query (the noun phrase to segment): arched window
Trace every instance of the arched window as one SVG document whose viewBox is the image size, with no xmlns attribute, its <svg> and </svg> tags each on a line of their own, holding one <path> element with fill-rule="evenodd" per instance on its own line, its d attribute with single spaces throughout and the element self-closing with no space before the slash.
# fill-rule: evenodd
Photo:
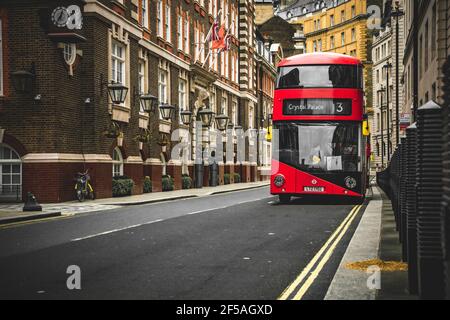
<svg viewBox="0 0 450 320">
<path fill-rule="evenodd" d="M 21 188 L 22 184 L 22 165 L 21 160 L 17 152 L 8 146 L 0 143 L 0 201 L 20 201 L 22 192 Z"/>
<path fill-rule="evenodd" d="M 124 172 L 123 167 L 124 169 L 123 158 L 122 154 L 119 148 L 115 148 L 113 152 L 113 177 L 119 176 L 123 176 Z"/>
</svg>

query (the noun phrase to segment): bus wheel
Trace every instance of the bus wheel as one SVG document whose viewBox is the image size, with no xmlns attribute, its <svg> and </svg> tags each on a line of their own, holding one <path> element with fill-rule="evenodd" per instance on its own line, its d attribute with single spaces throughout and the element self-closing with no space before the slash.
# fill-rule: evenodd
<svg viewBox="0 0 450 320">
<path fill-rule="evenodd" d="M 280 203 L 282 204 L 286 204 L 290 203 L 291 199 L 291 196 L 285 195 L 280 195 L 279 198 Z"/>
</svg>

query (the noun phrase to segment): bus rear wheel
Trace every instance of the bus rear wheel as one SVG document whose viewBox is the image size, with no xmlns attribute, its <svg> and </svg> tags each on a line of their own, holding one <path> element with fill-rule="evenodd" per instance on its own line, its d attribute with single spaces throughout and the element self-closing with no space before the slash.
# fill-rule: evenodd
<svg viewBox="0 0 450 320">
<path fill-rule="evenodd" d="M 279 198 L 280 203 L 282 204 L 286 204 L 290 203 L 291 199 L 291 196 L 285 195 L 280 195 Z"/>
</svg>

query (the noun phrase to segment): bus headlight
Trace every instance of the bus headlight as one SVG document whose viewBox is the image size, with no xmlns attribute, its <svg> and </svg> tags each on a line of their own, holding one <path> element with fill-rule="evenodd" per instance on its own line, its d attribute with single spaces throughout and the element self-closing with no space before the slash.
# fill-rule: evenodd
<svg viewBox="0 0 450 320">
<path fill-rule="evenodd" d="M 285 183 L 286 182 L 284 177 L 280 175 L 277 175 L 274 179 L 274 181 L 273 182 L 276 187 L 281 188 Z"/>
</svg>

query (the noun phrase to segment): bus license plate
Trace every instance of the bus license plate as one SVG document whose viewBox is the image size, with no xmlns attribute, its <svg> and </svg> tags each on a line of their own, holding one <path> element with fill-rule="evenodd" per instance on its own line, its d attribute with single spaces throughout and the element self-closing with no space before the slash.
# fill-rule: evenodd
<svg viewBox="0 0 450 320">
<path fill-rule="evenodd" d="M 323 187 L 304 187 L 304 191 L 307 192 L 314 192 L 321 193 L 325 192 L 325 188 Z"/>
</svg>

